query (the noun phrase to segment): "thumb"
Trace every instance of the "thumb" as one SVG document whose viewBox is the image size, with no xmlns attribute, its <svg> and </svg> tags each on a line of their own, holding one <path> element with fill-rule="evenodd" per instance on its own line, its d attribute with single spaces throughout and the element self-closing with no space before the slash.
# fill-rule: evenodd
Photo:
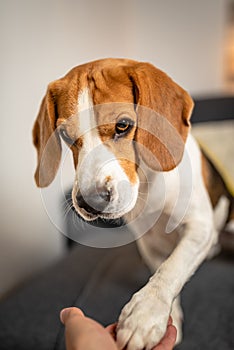
<svg viewBox="0 0 234 350">
<path fill-rule="evenodd" d="M 84 317 L 84 314 L 81 309 L 74 307 L 69 307 L 61 310 L 60 314 L 60 318 L 61 322 L 65 325 L 65 324 L 70 317 L 77 316 Z"/>
</svg>

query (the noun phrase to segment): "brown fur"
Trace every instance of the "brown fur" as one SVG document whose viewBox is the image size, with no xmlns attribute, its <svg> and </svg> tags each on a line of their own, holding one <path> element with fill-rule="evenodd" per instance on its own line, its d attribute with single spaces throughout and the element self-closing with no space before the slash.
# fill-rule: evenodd
<svg viewBox="0 0 234 350">
<path fill-rule="evenodd" d="M 221 176 L 215 167 L 211 162 L 204 152 L 203 150 L 201 155 L 202 159 L 202 173 L 205 185 L 209 194 L 211 201 L 213 207 L 215 207 L 222 196 L 229 196 L 229 193 L 223 180 Z"/>
<path fill-rule="evenodd" d="M 150 64 L 124 59 L 106 59 L 88 63 L 74 68 L 64 77 L 50 84 L 44 99 L 33 130 L 34 142 L 38 152 L 38 164 L 35 176 L 37 185 L 41 187 L 48 186 L 52 181 L 57 171 L 61 155 L 61 146 L 57 133 L 53 134 L 57 127 L 77 113 L 77 102 L 78 94 L 88 85 L 95 105 L 102 105 L 106 103 L 131 103 L 130 112 L 133 118 L 137 119 L 137 128 L 132 130 L 128 137 L 117 141 L 119 147 L 115 147 L 110 141 L 114 130 L 112 124 L 113 113 L 107 114 L 108 123 L 104 120 L 103 114 L 97 115 L 97 121 L 99 125 L 107 124 L 107 126 L 100 126 L 99 129 L 102 139 L 120 160 L 120 162 L 132 182 L 136 180 L 136 170 L 134 148 L 131 143 L 132 138 L 137 142 L 136 146 L 141 157 L 152 169 L 168 171 L 174 168 L 180 161 L 183 155 L 184 145 L 189 129 L 189 120 L 193 105 L 192 100 L 188 94 L 165 74 Z M 71 147 L 73 152 L 74 162 L 77 166 L 78 152 L 83 140 L 79 140 L 77 144 Z M 68 133 L 74 133 L 76 121 L 69 120 L 66 126 Z M 43 155 L 47 143 L 51 136 L 51 141 L 47 146 L 47 153 Z M 136 114 L 132 104 L 137 103 Z M 75 142 L 76 135 L 71 135 Z M 113 119 L 114 124 L 117 119 Z"/>
</svg>

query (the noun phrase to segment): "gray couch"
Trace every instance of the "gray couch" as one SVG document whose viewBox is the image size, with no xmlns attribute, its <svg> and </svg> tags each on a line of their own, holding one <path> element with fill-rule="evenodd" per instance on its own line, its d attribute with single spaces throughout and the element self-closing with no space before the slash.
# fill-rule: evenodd
<svg viewBox="0 0 234 350">
<path fill-rule="evenodd" d="M 58 263 L 26 283 L 0 303 L 0 349 L 5 350 L 60 350 L 65 349 L 64 340 L 64 330 L 59 320 L 59 313 L 61 308 L 74 305 L 82 308 L 86 314 L 105 325 L 115 321 L 123 305 L 130 299 L 131 295 L 145 283 L 150 275 L 148 270 L 138 254 L 135 243 L 118 248 L 106 249 L 89 248 L 76 244 L 70 251 L 67 256 Z M 182 293 L 182 302 L 185 320 L 184 325 L 184 340 L 176 349 L 181 350 L 214 350 L 230 350 L 234 348 L 234 256 L 223 254 L 210 261 L 206 261 L 186 285 Z"/>
</svg>

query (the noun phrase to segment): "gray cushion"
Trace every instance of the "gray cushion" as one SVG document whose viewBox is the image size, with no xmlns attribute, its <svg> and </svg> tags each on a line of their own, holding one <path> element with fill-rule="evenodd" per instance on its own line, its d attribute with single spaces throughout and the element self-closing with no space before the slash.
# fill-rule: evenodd
<svg viewBox="0 0 234 350">
<path fill-rule="evenodd" d="M 122 307 L 130 298 L 133 293 L 146 283 L 149 277 L 149 271 L 137 252 L 136 245 L 133 243 L 119 248 L 105 249 L 97 249 L 76 245 L 67 256 L 55 265 L 22 286 L 0 303 L 0 346 L 2 350 L 24 349 L 37 350 L 45 349 L 64 350 L 64 329 L 59 320 L 59 312 L 64 307 L 75 305 L 81 307 L 87 315 L 106 325 L 115 321 Z M 185 314 L 184 335 L 184 342 L 176 348 L 179 350 L 210 349 L 230 350 L 234 348 L 234 262 L 233 257 L 219 256 L 212 260 L 204 263 L 184 289 L 182 295 L 182 302 Z"/>
<path fill-rule="evenodd" d="M 143 264 L 138 254 L 135 244 L 130 244 L 119 248 L 105 249 L 88 248 L 77 244 L 64 259 L 20 288 L 0 303 L 0 350 L 26 349 L 34 350 L 45 349 L 64 349 L 63 328 L 59 320 L 59 312 L 64 307 L 76 305 L 82 308 L 86 314 L 104 324 L 115 322 L 119 313 L 124 304 L 130 299 L 131 295 L 147 281 L 149 274 L 147 267 Z"/>
</svg>

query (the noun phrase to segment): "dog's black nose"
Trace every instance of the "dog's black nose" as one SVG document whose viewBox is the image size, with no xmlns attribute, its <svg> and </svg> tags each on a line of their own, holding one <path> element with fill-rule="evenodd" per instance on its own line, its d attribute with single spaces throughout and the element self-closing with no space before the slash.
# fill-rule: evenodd
<svg viewBox="0 0 234 350">
<path fill-rule="evenodd" d="M 99 190 L 101 191 L 94 191 L 90 193 L 81 195 L 80 191 L 78 192 L 76 197 L 77 203 L 79 207 L 85 209 L 88 213 L 95 214 L 99 214 L 103 212 L 109 203 L 111 199 L 111 190 L 103 189 Z"/>
</svg>

